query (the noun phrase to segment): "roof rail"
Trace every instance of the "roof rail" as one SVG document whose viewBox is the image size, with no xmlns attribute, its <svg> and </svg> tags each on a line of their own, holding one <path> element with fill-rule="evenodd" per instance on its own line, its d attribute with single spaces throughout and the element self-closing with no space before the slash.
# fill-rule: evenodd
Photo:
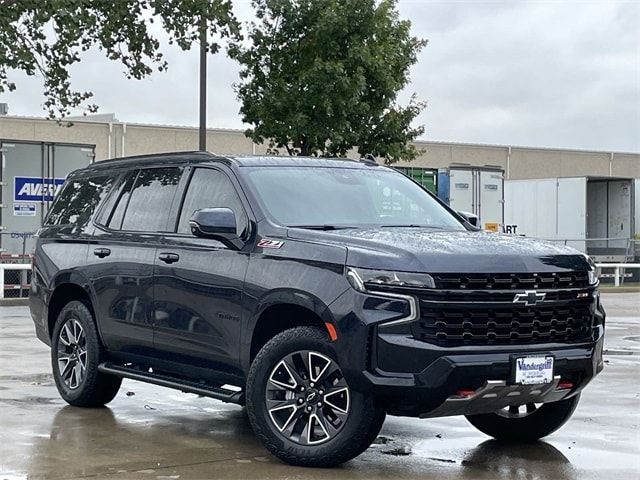
<svg viewBox="0 0 640 480">
<path fill-rule="evenodd" d="M 373 165 L 377 166 L 379 165 L 374 155 L 370 153 L 364 155 L 358 160 L 361 162 L 369 165 Z"/>
</svg>

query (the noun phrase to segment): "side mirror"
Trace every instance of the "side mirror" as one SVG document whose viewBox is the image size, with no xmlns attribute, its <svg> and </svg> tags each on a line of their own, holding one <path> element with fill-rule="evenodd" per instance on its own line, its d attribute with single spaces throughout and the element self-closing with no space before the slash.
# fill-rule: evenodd
<svg viewBox="0 0 640 480">
<path fill-rule="evenodd" d="M 234 212 L 228 208 L 206 208 L 197 210 L 196 209 L 189 222 L 192 234 L 197 237 L 215 239 L 221 242 L 229 248 L 236 250 L 240 250 L 245 243 L 237 236 L 237 224 Z"/>
<path fill-rule="evenodd" d="M 479 227 L 479 220 L 478 216 L 472 213 L 461 211 L 456 212 L 461 216 L 470 224 L 475 227 Z"/>
</svg>

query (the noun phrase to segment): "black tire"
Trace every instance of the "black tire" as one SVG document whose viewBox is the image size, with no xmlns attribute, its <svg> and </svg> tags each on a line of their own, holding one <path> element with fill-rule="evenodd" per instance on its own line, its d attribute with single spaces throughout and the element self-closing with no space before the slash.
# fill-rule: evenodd
<svg viewBox="0 0 640 480">
<path fill-rule="evenodd" d="M 339 429 L 321 443 L 312 445 L 298 443 L 280 431 L 269 413 L 267 403 L 267 384 L 271 386 L 270 377 L 284 357 L 302 351 L 316 352 L 329 358 L 339 370 L 331 344 L 324 330 L 312 327 L 297 327 L 285 331 L 272 338 L 260 351 L 252 363 L 247 380 L 246 397 L 246 406 L 251 425 L 256 435 L 273 455 L 290 464 L 309 467 L 333 467 L 354 458 L 369 447 L 381 429 L 386 414 L 376 403 L 372 396 L 356 391 L 347 386 L 349 397 L 346 417 L 340 425 Z M 304 408 L 301 407 L 300 421 L 304 423 Z M 325 395 L 325 402 L 329 395 Z"/>
<path fill-rule="evenodd" d="M 544 404 L 528 415 L 517 418 L 508 418 L 497 413 L 473 415 L 466 416 L 469 422 L 480 431 L 500 441 L 517 442 L 531 442 L 536 441 L 556 431 L 569 420 L 578 404 L 580 395 L 578 394 L 568 399 Z"/>
<path fill-rule="evenodd" d="M 71 405 L 82 407 L 100 407 L 110 402 L 116 395 L 120 387 L 122 378 L 98 372 L 98 366 L 104 359 L 105 352 L 100 342 L 92 313 L 86 305 L 79 301 L 70 301 L 60 312 L 55 324 L 52 337 L 51 356 L 53 375 L 57 388 L 62 398 Z M 72 339 L 85 337 L 74 351 L 73 341 L 70 342 L 70 333 L 76 327 L 78 334 L 71 334 Z M 67 364 L 78 365 L 80 373 L 75 377 L 73 371 L 70 376 Z M 70 361 L 66 360 L 67 356 L 73 359 Z M 66 331 L 60 336 L 64 327 Z"/>
<path fill-rule="evenodd" d="M 352 458 L 356 457 L 368 449 L 378 436 L 381 430 L 383 425 L 386 418 L 386 411 L 382 408 L 376 408 L 375 416 L 371 424 L 369 433 L 366 440 L 362 442 L 362 449 L 353 456 Z"/>
</svg>

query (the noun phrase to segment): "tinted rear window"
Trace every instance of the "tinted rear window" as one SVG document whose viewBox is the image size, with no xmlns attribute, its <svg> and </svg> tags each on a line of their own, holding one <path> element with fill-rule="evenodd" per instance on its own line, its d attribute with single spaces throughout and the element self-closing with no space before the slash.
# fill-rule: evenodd
<svg viewBox="0 0 640 480">
<path fill-rule="evenodd" d="M 138 174 L 128 199 L 126 210 L 122 224 L 122 230 L 139 231 L 165 231 L 167 221 L 178 184 L 182 175 L 183 169 L 176 167 L 158 168 L 140 170 Z M 125 195 L 120 200 L 117 210 L 127 196 Z"/>
<path fill-rule="evenodd" d="M 45 225 L 61 225 L 71 224 L 82 228 L 88 224 L 97 208 L 108 192 L 114 181 L 114 177 L 108 175 L 100 176 L 68 179 L 52 206 L 47 217 Z"/>
</svg>

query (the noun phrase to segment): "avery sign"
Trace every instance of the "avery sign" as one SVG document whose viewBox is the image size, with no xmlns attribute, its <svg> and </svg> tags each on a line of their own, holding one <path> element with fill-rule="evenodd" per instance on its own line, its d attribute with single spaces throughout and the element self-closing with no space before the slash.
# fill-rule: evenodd
<svg viewBox="0 0 640 480">
<path fill-rule="evenodd" d="M 46 201 L 52 201 L 54 197 L 60 190 L 64 182 L 63 178 L 20 177 L 19 177 L 17 175 L 14 179 L 14 202 L 21 202 Z"/>
</svg>

